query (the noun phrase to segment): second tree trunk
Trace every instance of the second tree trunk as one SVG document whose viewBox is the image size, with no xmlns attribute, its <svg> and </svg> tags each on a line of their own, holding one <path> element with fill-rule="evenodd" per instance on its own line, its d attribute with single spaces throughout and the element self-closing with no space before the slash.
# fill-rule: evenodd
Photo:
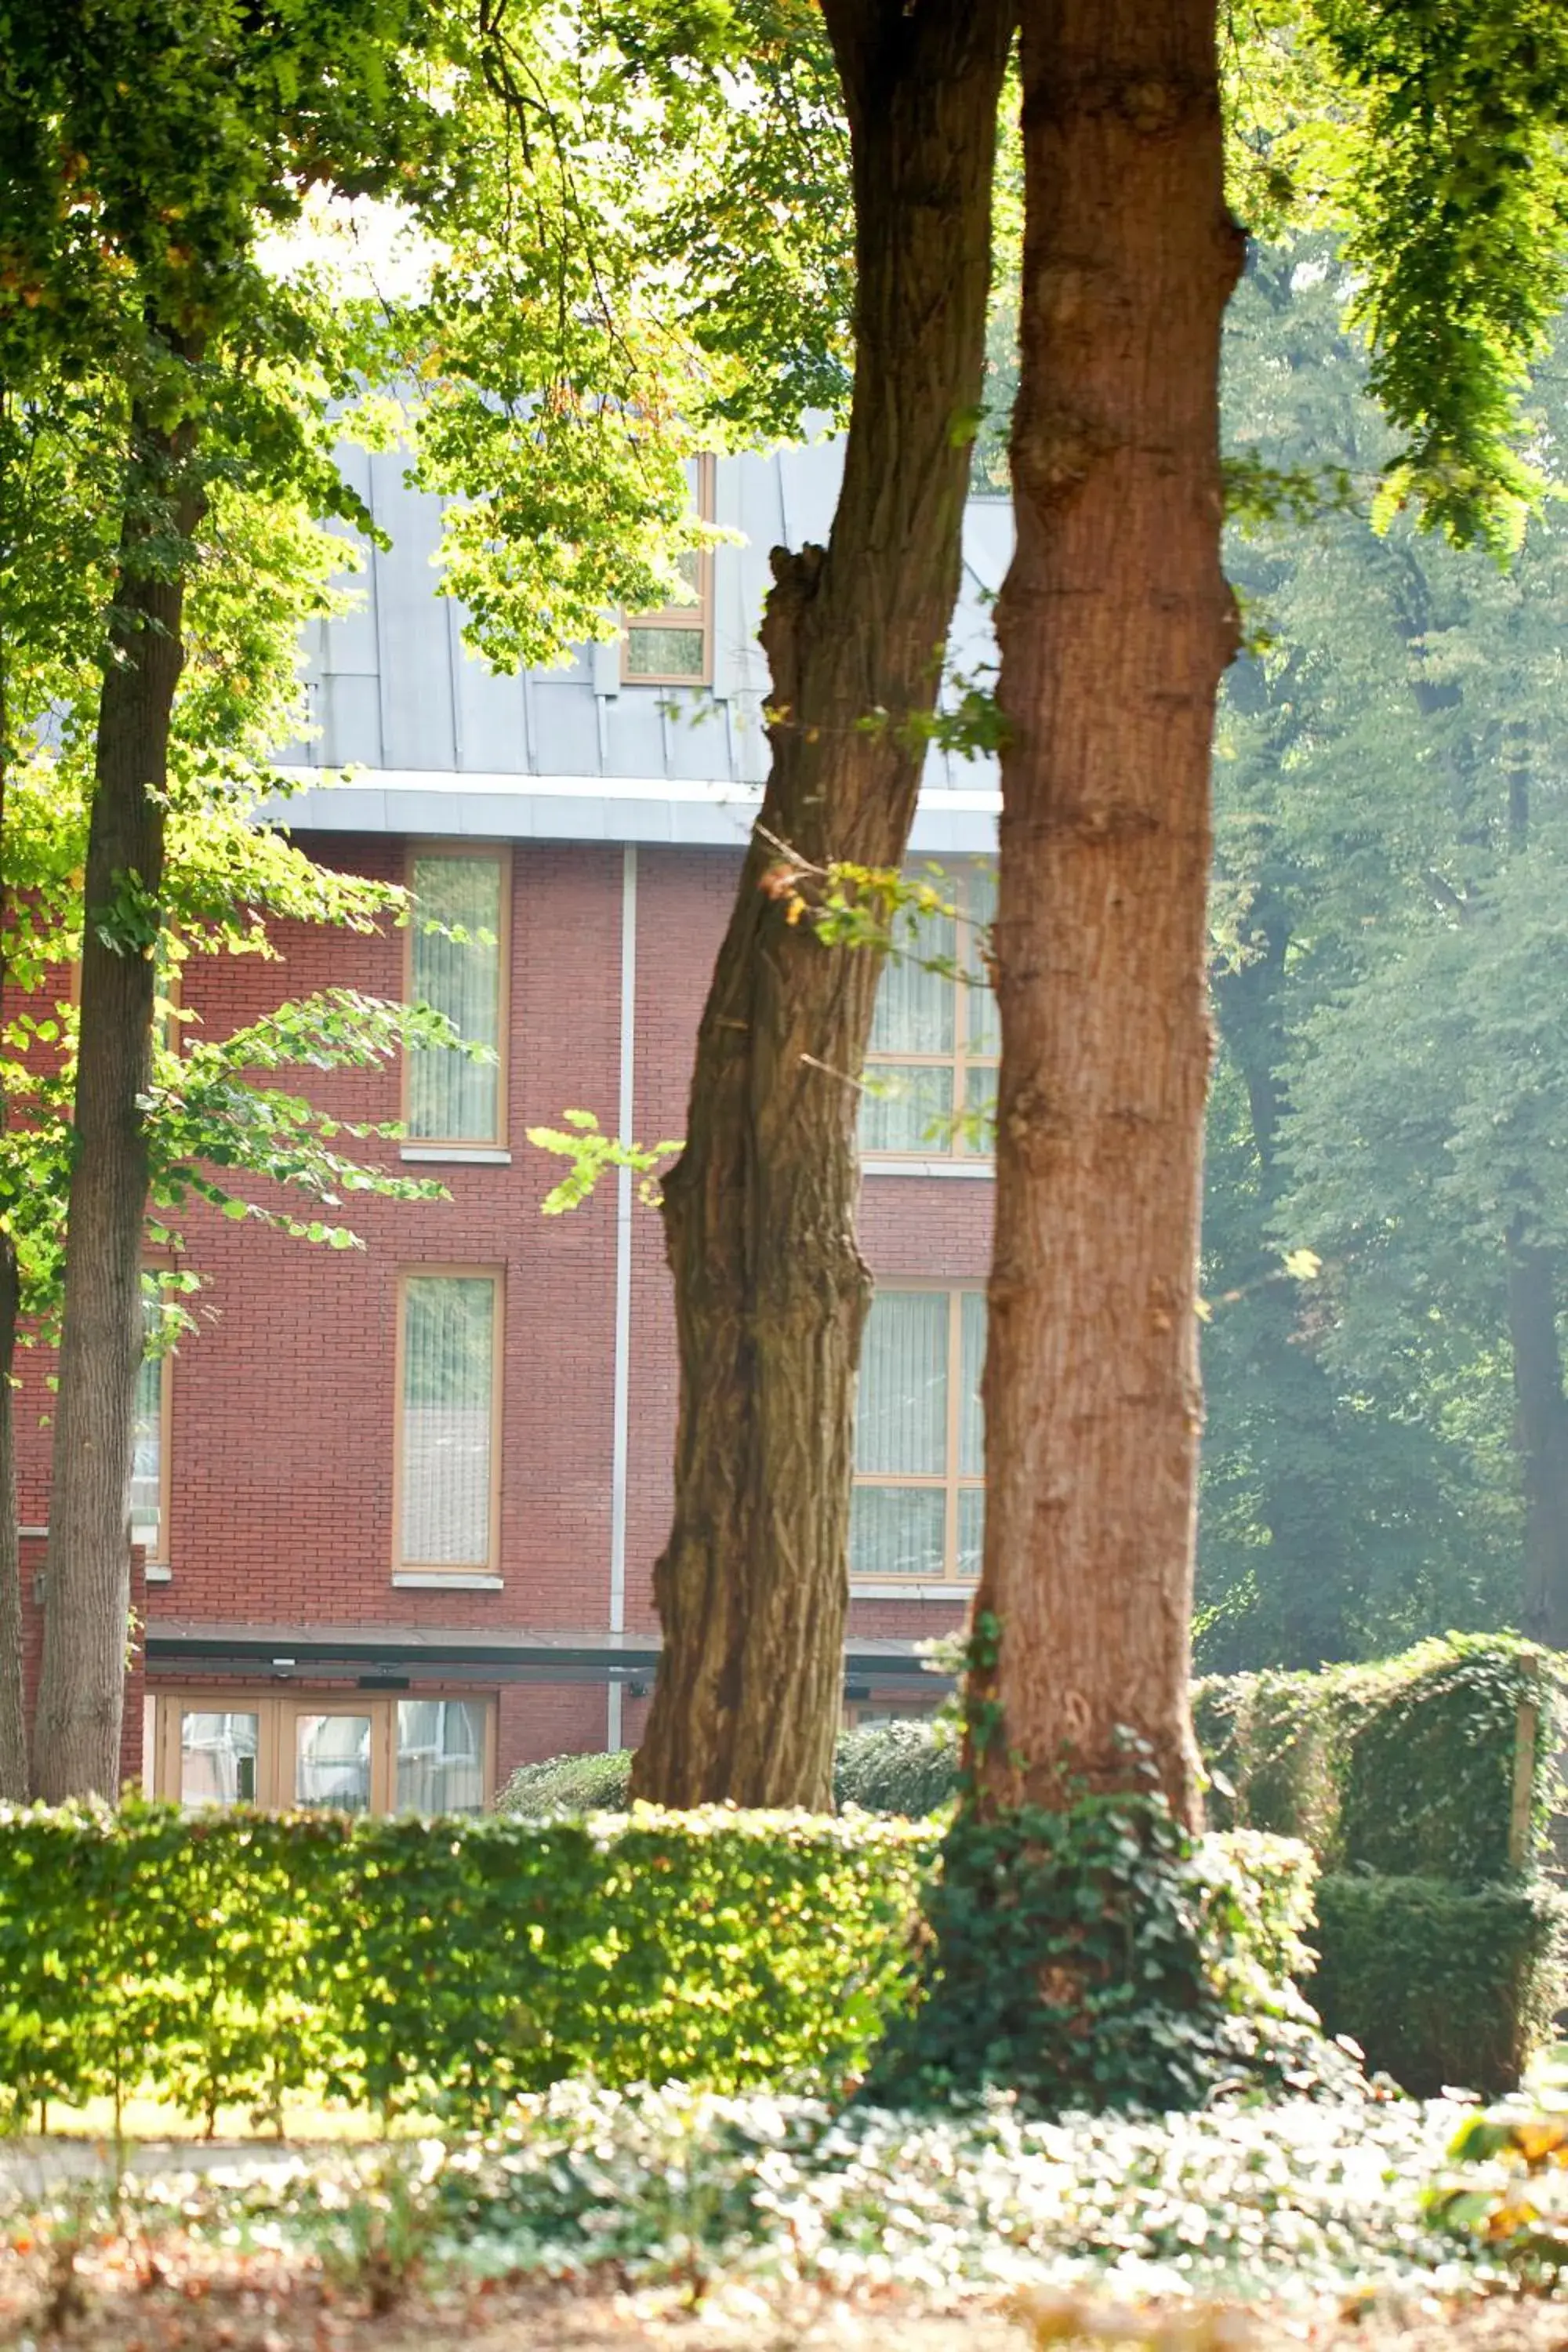
<svg viewBox="0 0 1568 2352">
<path fill-rule="evenodd" d="M 1200 1398 L 1194 1314 L 1204 1111 L 1210 1047 L 1205 997 L 1210 741 L 1217 683 L 1237 641 L 1234 605 L 1222 574 L 1217 387 L 1221 322 L 1243 249 L 1225 204 L 1214 0 L 1025 0 L 1022 49 L 1026 205 L 1020 391 L 1011 446 L 1018 547 L 998 607 L 1005 747 L 995 961 L 1002 1034 L 997 1142 L 997 1224 L 985 1375 L 987 1520 L 978 1616 L 996 1620 L 994 1661 L 977 1667 L 972 1696 L 1001 1714 L 980 1758 L 983 1790 L 1001 1801 L 1061 1804 L 1073 1787 L 1163 1790 L 1189 1822 L 1202 1811 L 1186 1693 Z"/>
<path fill-rule="evenodd" d="M 632 1776 L 634 1794 L 679 1807 L 726 1799 L 754 1805 L 826 1806 L 840 1706 L 856 1368 L 870 1281 L 856 1243 L 858 1086 L 873 1011 L 879 960 L 865 952 L 827 950 L 763 887 L 780 841 L 810 863 L 896 866 L 906 851 L 957 583 L 973 418 L 982 383 L 996 110 L 1012 16 L 1011 0 L 824 0 L 851 126 L 857 224 L 856 380 L 843 481 L 829 548 L 776 554 L 763 641 L 771 664 L 773 772 L 700 1025 L 685 1150 L 665 1186 L 667 1245 L 675 1284 L 680 1370 L 674 1525 L 654 1578 L 664 1643 L 654 1705 Z"/>
</svg>

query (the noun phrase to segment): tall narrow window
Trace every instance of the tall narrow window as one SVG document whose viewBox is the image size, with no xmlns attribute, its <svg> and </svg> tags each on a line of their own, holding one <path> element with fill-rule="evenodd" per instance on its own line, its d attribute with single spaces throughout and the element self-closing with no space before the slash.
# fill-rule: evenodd
<svg viewBox="0 0 1568 2352">
<path fill-rule="evenodd" d="M 491 1273 L 417 1273 L 403 1277 L 400 1311 L 399 1526 L 397 1565 L 406 1569 L 489 1570 L 494 1563 L 496 1549 L 496 1414 L 499 1402 L 500 1278 Z"/>
<path fill-rule="evenodd" d="M 679 569 L 689 596 L 687 601 L 626 617 L 622 663 L 624 683 L 706 686 L 712 680 L 712 555 L 710 550 L 691 550 L 679 558 Z M 694 461 L 694 492 L 698 515 L 706 521 L 713 517 L 714 459 L 704 456 Z"/>
<path fill-rule="evenodd" d="M 901 921 L 881 977 L 865 1072 L 870 1086 L 863 1100 L 860 1138 L 867 1157 L 989 1159 L 999 1039 L 994 1002 L 983 955 L 994 913 L 994 875 L 979 864 L 963 866 L 939 885 L 952 912 Z"/>
<path fill-rule="evenodd" d="M 978 1577 L 984 1511 L 984 1442 L 979 1388 L 984 1345 L 985 1301 L 981 1290 L 879 1290 L 866 1328 L 859 1380 L 850 1549 L 852 1576 L 858 1580 L 963 1582 Z"/>
<path fill-rule="evenodd" d="M 166 1353 L 144 1355 L 138 1376 L 134 1410 L 132 1463 L 130 1499 L 131 1540 L 144 1547 L 149 1564 L 164 1564 L 167 1555 L 166 1482 L 168 1465 L 168 1430 L 172 1358 Z M 158 1327 L 159 1312 L 156 1301 L 144 1300 L 144 1327 L 150 1342 Z"/>
<path fill-rule="evenodd" d="M 487 1049 L 479 1058 L 454 1048 L 418 1049 L 408 1056 L 406 1124 L 411 1139 L 443 1144 L 500 1144 L 504 1139 L 505 1008 L 510 861 L 506 851 L 419 852 L 411 858 L 409 878 L 415 907 L 409 930 L 407 992 L 409 998 L 445 1015 L 464 1043 Z"/>
</svg>

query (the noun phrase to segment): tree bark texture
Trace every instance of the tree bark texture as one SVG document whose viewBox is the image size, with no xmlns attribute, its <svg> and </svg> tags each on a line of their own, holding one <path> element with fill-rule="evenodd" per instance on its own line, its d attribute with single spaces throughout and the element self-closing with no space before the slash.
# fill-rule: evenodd
<svg viewBox="0 0 1568 2352">
<path fill-rule="evenodd" d="M 1565 1399 L 1557 1319 L 1557 1264 L 1554 1251 L 1528 1239 L 1523 1225 L 1517 1220 L 1507 1235 L 1507 1294 L 1510 1333 L 1514 1360 L 1515 1429 L 1525 1507 L 1525 1583 L 1522 1615 L 1524 1632 L 1555 1649 L 1568 1648 L 1568 1402 Z"/>
<path fill-rule="evenodd" d="M 1200 1776 L 1187 1706 L 1195 1488 L 1201 1405 L 1194 1315 L 1204 1112 L 1210 1050 L 1205 987 L 1210 744 L 1217 683 L 1237 644 L 1235 608 L 1221 571 L 1217 382 L 1222 314 L 1242 263 L 1242 237 L 1225 207 L 1214 0 L 1026 0 L 1021 16 L 1026 197 L 1021 386 L 1011 446 L 1018 542 L 998 609 L 1005 748 L 996 955 L 1002 1037 L 997 1140 L 997 1225 L 985 1374 L 987 1523 L 977 1610 L 1000 1621 L 996 1663 L 975 1668 L 971 1695 L 1001 1709 L 978 1760 L 984 1797 L 1059 1804 L 1072 1781 L 1098 1790 L 1162 1787 L 1186 1822 L 1201 1820 Z"/>
<path fill-rule="evenodd" d="M 18 1286 L 16 1251 L 8 1235 L 0 1234 L 0 1801 L 25 1803 L 29 1794 L 28 1747 L 26 1714 L 14 1402 L 11 1383 L 18 1315 Z"/>
<path fill-rule="evenodd" d="M 18 1265 L 12 1234 L 0 1230 L 0 1801 L 26 1803 L 29 1791 L 20 1569 L 19 1522 L 12 1379 L 19 1309 Z M 9 720 L 4 646 L 0 644 L 0 998 L 4 992 L 7 970 L 5 934 L 9 901 L 5 868 L 6 792 L 10 767 Z M 0 1089 L 0 1129 L 7 1114 L 6 1095 Z"/>
<path fill-rule="evenodd" d="M 100 695 L 85 883 L 78 1067 L 74 1100 L 76 1149 L 68 1208 L 64 1297 L 53 1448 L 43 1655 L 34 1734 L 34 1787 L 46 1802 L 93 1792 L 117 1795 L 130 1602 L 129 1496 L 136 1385 L 144 1344 L 140 1276 L 149 1166 L 141 1104 L 150 1081 L 155 974 L 153 940 L 136 941 L 128 890 L 147 923 L 162 892 L 164 854 L 163 804 L 170 719 L 182 663 L 183 570 L 148 552 L 149 514 L 165 500 L 182 541 L 195 529 L 201 507 L 175 483 L 187 454 L 182 440 L 133 415 L 132 480 L 110 631 L 112 654 Z"/>
<path fill-rule="evenodd" d="M 673 1527 L 654 1577 L 664 1644 L 654 1704 L 632 1775 L 634 1794 L 679 1807 L 729 1798 L 745 1804 L 827 1806 L 840 1704 L 855 1377 L 870 1281 L 856 1244 L 858 1090 L 880 964 L 868 952 L 827 950 L 763 887 L 783 841 L 803 860 L 897 866 L 905 854 L 956 591 L 970 459 L 963 425 L 982 385 L 996 112 L 1014 0 L 824 0 L 850 121 L 857 220 L 856 377 L 843 481 L 828 550 L 779 551 L 762 637 L 772 668 L 771 776 L 700 1024 L 684 1152 L 664 1187 L 667 1248 L 675 1285 L 681 1381 Z"/>
</svg>

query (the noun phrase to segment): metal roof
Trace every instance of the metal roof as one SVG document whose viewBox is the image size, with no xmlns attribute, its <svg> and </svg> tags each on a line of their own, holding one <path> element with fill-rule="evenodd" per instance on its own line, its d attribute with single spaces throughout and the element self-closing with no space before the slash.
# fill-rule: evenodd
<svg viewBox="0 0 1568 2352">
<path fill-rule="evenodd" d="M 739 846 L 746 840 L 766 771 L 766 667 L 754 637 L 769 581 L 769 548 L 828 536 L 842 464 L 842 442 L 829 442 L 718 461 L 715 520 L 742 534 L 742 544 L 719 546 L 713 555 L 714 670 L 710 689 L 623 683 L 618 642 L 582 648 L 565 668 L 500 677 L 462 644 L 463 609 L 437 591 L 440 500 L 406 486 L 402 454 L 343 450 L 342 467 L 393 545 L 362 547 L 364 569 L 348 576 L 356 608 L 341 617 L 308 625 L 303 647 L 314 738 L 283 749 L 278 767 L 290 790 L 267 814 L 298 829 Z M 964 758 L 932 747 L 912 846 L 920 853 L 994 848 L 1000 783 L 993 757 Z M 949 653 L 954 671 L 966 677 L 994 656 L 988 607 L 1010 557 L 1013 517 L 1006 500 L 977 498 L 965 509 L 963 585 Z"/>
</svg>

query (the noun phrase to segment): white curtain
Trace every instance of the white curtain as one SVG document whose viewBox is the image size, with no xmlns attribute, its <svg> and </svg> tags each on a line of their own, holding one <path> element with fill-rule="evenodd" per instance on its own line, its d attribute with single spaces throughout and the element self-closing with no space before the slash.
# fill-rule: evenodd
<svg viewBox="0 0 1568 2352">
<path fill-rule="evenodd" d="M 879 1291 L 874 1297 L 863 1341 L 857 1421 L 856 1467 L 862 1472 L 942 1475 L 946 1466 L 947 1378 L 949 1304 L 946 1293 Z"/>
<path fill-rule="evenodd" d="M 329 1808 L 356 1812 L 369 1811 L 371 1796 L 371 1719 L 368 1715 L 346 1713 L 306 1713 L 296 1717 L 295 1803 L 303 1808 Z"/>
<path fill-rule="evenodd" d="M 895 952 L 889 954 L 880 977 L 870 1045 L 871 1053 L 951 1055 L 954 1041 L 954 983 L 948 971 L 928 970 L 925 959 L 940 959 L 951 965 L 955 951 L 955 929 L 948 917 L 916 917 L 901 911 L 894 925 Z"/>
<path fill-rule="evenodd" d="M 939 1486 L 920 1487 L 858 1485 L 853 1491 L 850 1533 L 850 1574 L 854 1579 L 905 1577 L 934 1581 L 943 1576 L 945 1490 Z"/>
<path fill-rule="evenodd" d="M 409 1565 L 488 1567 L 490 1563 L 490 1511 L 496 1284 L 487 1277 L 419 1276 L 408 1277 L 404 1289 L 404 1329 L 401 1559 Z"/>
<path fill-rule="evenodd" d="M 859 1137 L 861 1150 L 876 1152 L 917 1152 L 923 1149 L 946 1153 L 950 1148 L 953 1070 L 950 1064 L 879 1064 L 868 1061 L 864 1071 L 870 1087 L 862 1096 Z"/>
<path fill-rule="evenodd" d="M 132 1540 L 144 1545 L 150 1559 L 161 1557 L 163 1365 L 161 1359 L 144 1358 L 139 1370 L 134 1409 L 132 1462 L 130 1497 Z"/>
<path fill-rule="evenodd" d="M 259 1717 L 253 1712 L 181 1711 L 181 1804 L 189 1807 L 223 1807 L 256 1801 Z"/>
<path fill-rule="evenodd" d="M 396 1807 L 423 1813 L 477 1812 L 484 1809 L 484 1703 L 458 1699 L 424 1699 L 397 1702 Z"/>
<path fill-rule="evenodd" d="M 995 870 L 981 864 L 968 868 L 964 879 L 964 904 L 966 915 L 963 967 L 969 982 L 962 990 L 967 1052 L 972 1055 L 995 1055 L 1000 1050 L 999 1026 L 994 996 L 986 975 L 980 950 L 989 944 L 988 934 L 995 917 Z"/>
<path fill-rule="evenodd" d="M 412 998 L 446 1015 L 462 1039 L 497 1050 L 500 1037 L 500 926 L 502 861 L 493 856 L 416 858 L 411 879 L 416 910 L 412 942 Z M 412 1137 L 450 1141 L 499 1141 L 500 1067 L 497 1060 L 479 1061 L 451 1049 L 416 1050 L 410 1057 L 408 1126 Z M 420 917 L 435 919 L 468 935 L 463 940 L 417 927 Z"/>
</svg>

